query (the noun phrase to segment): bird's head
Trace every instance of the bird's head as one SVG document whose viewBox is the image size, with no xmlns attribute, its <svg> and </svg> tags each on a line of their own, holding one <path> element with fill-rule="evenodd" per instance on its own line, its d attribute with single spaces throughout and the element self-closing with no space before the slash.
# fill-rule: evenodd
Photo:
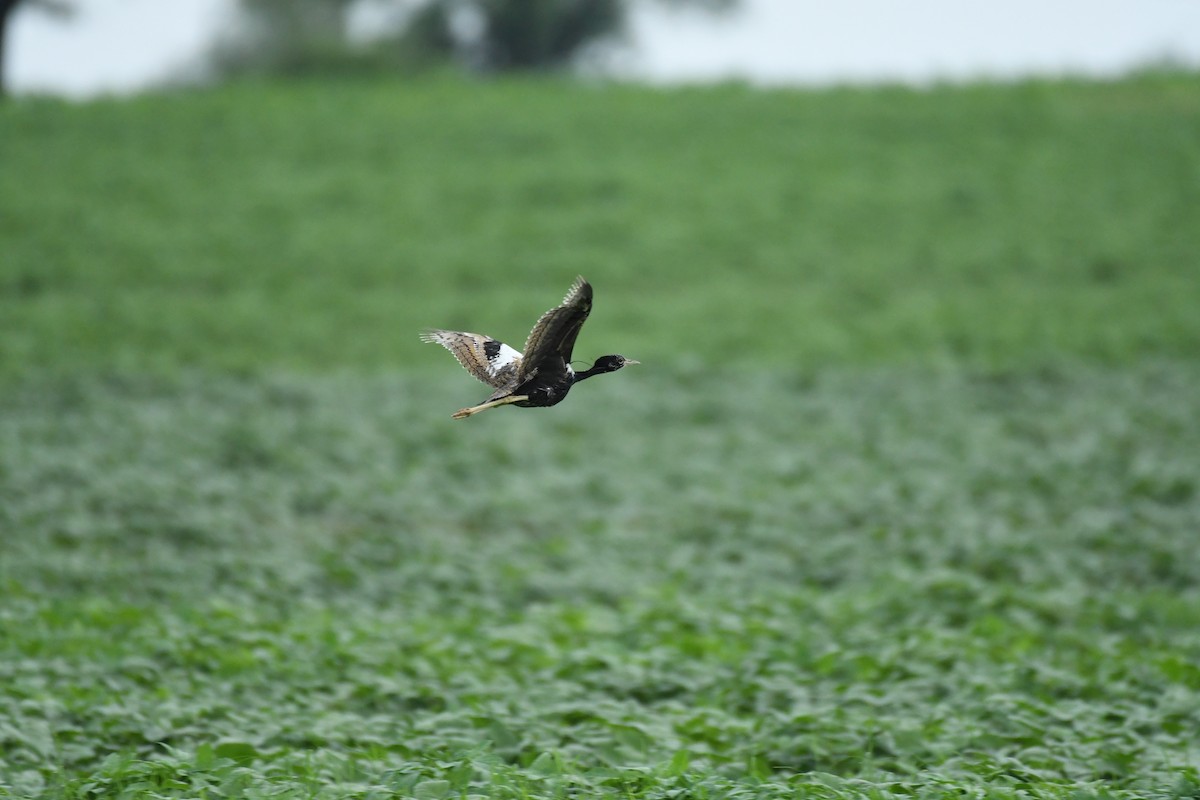
<svg viewBox="0 0 1200 800">
<path fill-rule="evenodd" d="M 627 358 L 621 355 L 605 355 L 596 360 L 591 371 L 596 373 L 617 371 L 627 365 L 635 364 L 639 364 L 639 361 Z"/>
</svg>

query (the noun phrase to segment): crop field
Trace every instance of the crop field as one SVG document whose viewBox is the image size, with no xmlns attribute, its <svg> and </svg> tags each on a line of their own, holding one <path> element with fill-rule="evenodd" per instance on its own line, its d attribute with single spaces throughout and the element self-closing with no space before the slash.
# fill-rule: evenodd
<svg viewBox="0 0 1200 800">
<path fill-rule="evenodd" d="M 74 105 L 34 99 L 0 105 L 0 798 L 179 798 L 1181 798 L 1200 798 L 1200 119 L 1200 76 L 1146 75 L 1115 82 L 766 92 L 735 86 L 670 91 L 546 81 L 253 84 Z M 581 385 L 555 409 L 499 409 L 459 422 L 450 413 L 487 395 L 443 350 L 416 340 L 425 325 L 491 332 L 513 345 L 581 272 L 596 286 L 596 306 L 575 350 L 582 362 L 616 351 L 643 363 Z"/>
</svg>

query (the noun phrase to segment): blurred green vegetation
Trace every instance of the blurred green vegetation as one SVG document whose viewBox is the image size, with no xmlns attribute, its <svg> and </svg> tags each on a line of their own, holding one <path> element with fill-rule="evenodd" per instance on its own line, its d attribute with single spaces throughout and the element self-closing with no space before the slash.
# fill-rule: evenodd
<svg viewBox="0 0 1200 800">
<path fill-rule="evenodd" d="M 396 367 L 434 361 L 412 335 L 421 326 L 474 327 L 514 341 L 579 272 L 597 286 L 597 312 L 583 335 L 581 354 L 614 350 L 652 359 L 817 365 L 906 361 L 1012 365 L 1074 356 L 1120 363 L 1152 353 L 1187 355 L 1200 349 L 1200 268 L 1200 78 L 1148 76 L 1112 84 L 1046 83 L 905 90 L 757 91 L 737 86 L 672 91 L 545 81 L 338 82 L 260 85 L 76 105 L 32 100 L 0 109 L 5 169 L 0 172 L 0 363 L 6 376 L 36 367 L 169 370 L 184 366 L 244 370 Z"/>
<path fill-rule="evenodd" d="M 0 794 L 61 798 L 164 797 L 540 797 L 1100 798 L 1191 797 L 1200 787 L 1195 735 L 1200 719 L 1200 564 L 1193 554 L 1200 510 L 1195 409 L 1200 367 L 1166 361 L 1116 370 L 1074 366 L 1009 377 L 902 369 L 749 372 L 739 381 L 701 369 L 633 369 L 584 385 L 554 410 L 497 410 L 460 424 L 445 418 L 464 399 L 462 382 L 414 375 L 46 379 L 0 394 L 0 683 Z"/>
<path fill-rule="evenodd" d="M 1194 798 L 1200 790 L 1200 561 L 1192 556 L 1200 518 L 1200 359 L 1200 76 L 1155 74 L 1112 83 L 1034 82 L 1008 86 L 759 91 L 740 86 L 668 90 L 544 81 L 336 81 L 260 84 L 78 104 L 33 99 L 0 107 L 0 781 L 0 797 L 551 798 Z M 576 355 L 624 352 L 644 364 L 586 384 L 553 410 L 500 409 L 461 423 L 447 415 L 486 394 L 443 350 L 417 342 L 423 325 L 480 330 L 516 343 L 580 272 L 596 285 L 596 306 Z"/>
</svg>

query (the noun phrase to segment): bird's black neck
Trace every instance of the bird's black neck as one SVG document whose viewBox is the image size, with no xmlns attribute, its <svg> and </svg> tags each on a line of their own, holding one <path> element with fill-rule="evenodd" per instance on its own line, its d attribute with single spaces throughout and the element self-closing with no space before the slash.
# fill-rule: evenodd
<svg viewBox="0 0 1200 800">
<path fill-rule="evenodd" d="M 576 372 L 574 376 L 574 382 L 578 382 L 602 373 L 608 371 L 596 363 L 588 370 L 581 372 Z"/>
<path fill-rule="evenodd" d="M 591 368 L 585 371 L 574 374 L 573 383 L 600 374 L 613 372 L 620 369 L 629 361 L 620 355 L 606 355 L 596 360 Z"/>
</svg>

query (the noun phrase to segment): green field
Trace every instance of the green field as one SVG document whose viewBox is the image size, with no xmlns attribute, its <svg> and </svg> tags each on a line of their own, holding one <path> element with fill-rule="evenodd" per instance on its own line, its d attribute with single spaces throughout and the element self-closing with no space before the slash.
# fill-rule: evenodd
<svg viewBox="0 0 1200 800">
<path fill-rule="evenodd" d="M 1144 75 L 1113 83 L 1040 82 L 1001 86 L 764 91 L 735 86 L 670 91 L 546 81 L 255 84 L 83 104 L 21 99 L 0 113 L 0 797 L 567 798 L 1200 798 L 1200 75 Z M 448 414 L 487 395 L 442 349 L 418 343 L 424 325 L 484 331 L 519 346 L 529 325 L 582 272 L 596 287 L 596 307 L 575 352 L 582 360 L 617 351 L 644 363 L 583 385 L 555 409 L 502 409 L 457 423 Z"/>
</svg>

